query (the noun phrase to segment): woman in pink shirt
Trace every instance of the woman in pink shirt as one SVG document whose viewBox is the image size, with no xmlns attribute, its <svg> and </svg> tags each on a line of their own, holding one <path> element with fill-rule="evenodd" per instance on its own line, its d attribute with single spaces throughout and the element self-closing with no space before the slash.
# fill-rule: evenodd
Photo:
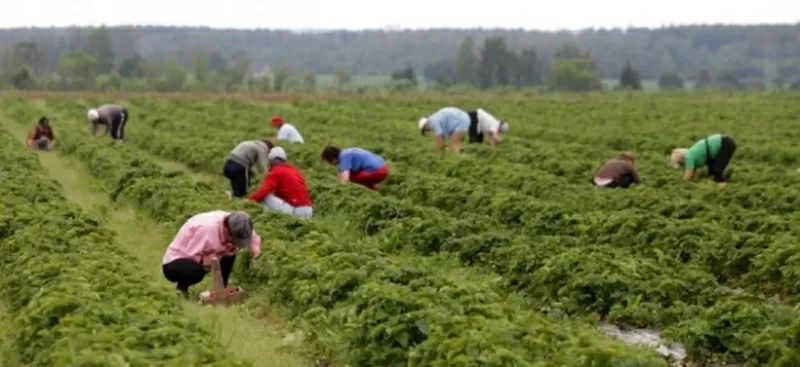
<svg viewBox="0 0 800 367">
<path fill-rule="evenodd" d="M 214 258 L 219 259 L 224 285 L 227 287 L 230 274 L 232 270 L 237 250 L 249 248 L 254 260 L 260 256 L 261 238 L 253 229 L 253 221 L 248 213 L 240 211 L 231 213 L 223 211 L 211 211 L 193 216 L 186 221 L 168 247 L 162 261 L 163 274 L 167 280 L 177 284 L 177 290 L 184 296 L 188 297 L 188 287 L 200 283 L 210 270 L 211 262 Z"/>
</svg>

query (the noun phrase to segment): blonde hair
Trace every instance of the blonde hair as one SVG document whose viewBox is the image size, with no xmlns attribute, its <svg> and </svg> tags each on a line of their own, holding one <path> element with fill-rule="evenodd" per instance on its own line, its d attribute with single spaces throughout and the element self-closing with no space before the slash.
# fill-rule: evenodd
<svg viewBox="0 0 800 367">
<path fill-rule="evenodd" d="M 687 149 L 681 148 L 677 148 L 672 151 L 670 158 L 670 165 L 674 168 L 678 168 L 682 165 L 684 164 L 685 154 L 686 156 Z"/>
</svg>

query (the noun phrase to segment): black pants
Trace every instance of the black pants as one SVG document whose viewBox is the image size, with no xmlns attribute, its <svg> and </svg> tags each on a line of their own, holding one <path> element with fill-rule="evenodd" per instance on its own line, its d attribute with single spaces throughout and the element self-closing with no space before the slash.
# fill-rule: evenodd
<svg viewBox="0 0 800 367">
<path fill-rule="evenodd" d="M 635 182 L 634 178 L 632 174 L 627 174 L 612 182 L 602 187 L 609 188 L 628 188 L 634 184 Z M 590 181 L 593 185 L 597 186 L 595 182 L 593 177 Z"/>
<path fill-rule="evenodd" d="M 470 118 L 470 124 L 468 134 L 468 143 L 483 143 L 484 138 L 484 134 L 479 132 L 478 126 L 477 110 L 467 112 Z"/>
<path fill-rule="evenodd" d="M 721 183 L 726 182 L 725 171 L 731 160 L 737 148 L 735 141 L 730 137 L 726 135 L 722 135 L 721 147 L 716 157 L 708 162 L 709 175 L 713 177 L 715 182 Z"/>
<path fill-rule="evenodd" d="M 229 159 L 226 162 L 223 171 L 224 176 L 230 180 L 232 192 L 232 196 L 239 198 L 247 197 L 247 191 L 249 184 L 249 172 L 248 168 L 243 166 L 240 164 Z"/>
<path fill-rule="evenodd" d="M 122 141 L 124 137 L 124 130 L 129 117 L 128 110 L 125 108 L 123 108 L 120 114 L 114 117 L 111 124 L 111 137 L 115 140 Z"/>
<path fill-rule="evenodd" d="M 190 258 L 181 258 L 173 261 L 162 266 L 163 273 L 166 279 L 173 283 L 177 283 L 177 289 L 183 292 L 187 292 L 190 286 L 200 283 L 204 278 L 208 272 L 201 265 Z M 220 258 L 220 268 L 222 275 L 224 287 L 227 287 L 230 274 L 231 274 L 235 260 L 235 255 L 227 257 Z"/>
</svg>

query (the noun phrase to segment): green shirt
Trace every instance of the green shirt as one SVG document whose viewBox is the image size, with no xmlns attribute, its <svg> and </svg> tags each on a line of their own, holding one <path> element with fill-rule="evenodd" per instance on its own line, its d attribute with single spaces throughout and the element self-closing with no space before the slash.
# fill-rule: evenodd
<svg viewBox="0 0 800 367">
<path fill-rule="evenodd" d="M 719 153 L 722 143 L 722 134 L 714 134 L 698 141 L 686 152 L 684 160 L 685 171 L 691 171 L 696 169 L 699 167 L 706 165 L 707 161 L 716 157 Z M 707 148 L 710 153 L 712 157 L 707 157 Z M 708 148 L 706 145 L 706 140 L 708 143 Z"/>
</svg>

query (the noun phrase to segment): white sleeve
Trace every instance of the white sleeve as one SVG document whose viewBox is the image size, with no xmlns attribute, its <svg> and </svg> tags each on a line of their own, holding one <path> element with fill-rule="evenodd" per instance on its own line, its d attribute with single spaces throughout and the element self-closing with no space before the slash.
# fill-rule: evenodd
<svg viewBox="0 0 800 367">
<path fill-rule="evenodd" d="M 280 140 L 290 140 L 291 136 L 290 130 L 288 125 L 284 124 L 278 131 L 277 135 L 277 139 Z"/>
<path fill-rule="evenodd" d="M 487 112 L 482 109 L 478 109 L 477 114 L 479 125 L 480 131 L 484 133 L 491 132 L 497 132 L 499 129 L 500 122 L 493 116 Z"/>
<path fill-rule="evenodd" d="M 304 143 L 303 139 L 300 134 L 298 130 L 293 126 L 288 124 L 284 124 L 279 131 L 277 138 L 280 140 L 286 140 L 294 142 Z"/>
</svg>

